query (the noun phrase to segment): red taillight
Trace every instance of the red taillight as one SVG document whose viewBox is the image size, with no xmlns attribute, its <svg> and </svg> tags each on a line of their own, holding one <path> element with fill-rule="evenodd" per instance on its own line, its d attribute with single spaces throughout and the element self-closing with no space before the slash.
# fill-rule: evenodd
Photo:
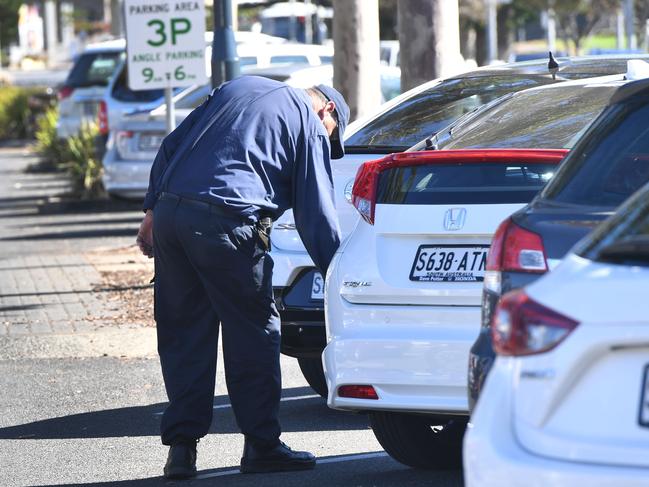
<svg viewBox="0 0 649 487">
<path fill-rule="evenodd" d="M 374 224 L 374 216 L 376 201 L 376 194 L 379 172 L 378 161 L 371 161 L 362 164 L 358 170 L 354 183 L 352 191 L 352 203 L 364 220 L 371 224 Z"/>
<path fill-rule="evenodd" d="M 108 113 L 107 106 L 106 102 L 102 100 L 99 104 L 98 115 L 97 114 L 98 119 L 98 123 L 99 133 L 102 135 L 106 135 L 109 133 L 108 120 Z"/>
<path fill-rule="evenodd" d="M 374 388 L 370 385 L 343 385 L 338 388 L 338 396 L 348 398 L 365 399 L 378 400 L 378 396 Z"/>
<path fill-rule="evenodd" d="M 491 330 L 494 349 L 500 355 L 518 356 L 535 354 L 549 351 L 557 345 L 578 326 L 578 322 L 546 307 L 534 301 L 523 291 L 519 290 L 506 294 L 500 301 L 493 316 Z"/>
<path fill-rule="evenodd" d="M 515 224 L 510 217 L 500 224 L 494 235 L 487 259 L 486 271 L 512 271 L 536 273 L 542 273 L 547 272 L 547 267 L 543 242 L 540 236 Z"/>
<path fill-rule="evenodd" d="M 72 87 L 68 86 L 63 86 L 58 90 L 57 97 L 59 101 L 63 100 L 71 96 L 74 90 Z"/>
</svg>

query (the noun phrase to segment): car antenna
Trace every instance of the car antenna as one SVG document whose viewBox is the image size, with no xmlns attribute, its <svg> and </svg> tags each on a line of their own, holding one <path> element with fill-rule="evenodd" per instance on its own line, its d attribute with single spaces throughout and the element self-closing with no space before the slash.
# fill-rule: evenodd
<svg viewBox="0 0 649 487">
<path fill-rule="evenodd" d="M 553 56 L 552 51 L 549 51 L 549 56 L 548 69 L 550 73 L 552 76 L 553 80 L 556 80 L 556 73 L 557 73 L 559 69 L 559 65 Z"/>
</svg>

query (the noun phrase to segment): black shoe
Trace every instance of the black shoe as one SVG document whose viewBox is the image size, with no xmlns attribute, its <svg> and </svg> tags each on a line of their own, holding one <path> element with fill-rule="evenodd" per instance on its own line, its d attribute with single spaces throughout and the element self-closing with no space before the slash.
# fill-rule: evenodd
<svg viewBox="0 0 649 487">
<path fill-rule="evenodd" d="M 168 479 L 187 479 L 196 476 L 196 440 L 188 440 L 172 444 L 170 448 L 167 461 L 164 470 L 164 477 Z"/>
<path fill-rule="evenodd" d="M 300 452 L 291 450 L 287 445 L 281 442 L 276 446 L 268 448 L 262 448 L 254 446 L 251 442 L 246 441 L 244 445 L 244 452 L 241 462 L 240 471 L 243 473 L 254 473 L 286 471 L 303 470 L 313 469 L 316 463 L 315 456 L 308 452 Z"/>
</svg>

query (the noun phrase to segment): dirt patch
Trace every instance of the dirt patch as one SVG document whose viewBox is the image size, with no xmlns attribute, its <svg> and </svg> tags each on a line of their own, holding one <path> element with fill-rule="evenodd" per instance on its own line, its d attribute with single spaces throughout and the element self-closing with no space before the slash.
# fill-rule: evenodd
<svg viewBox="0 0 649 487">
<path fill-rule="evenodd" d="M 99 273 L 101 280 L 94 287 L 101 299 L 106 301 L 115 314 L 111 315 L 111 320 L 121 323 L 134 323 L 146 326 L 156 326 L 153 317 L 153 286 L 150 281 L 153 275 L 153 262 L 142 255 L 134 245 L 129 247 L 100 249 L 87 253 L 86 257 Z"/>
</svg>

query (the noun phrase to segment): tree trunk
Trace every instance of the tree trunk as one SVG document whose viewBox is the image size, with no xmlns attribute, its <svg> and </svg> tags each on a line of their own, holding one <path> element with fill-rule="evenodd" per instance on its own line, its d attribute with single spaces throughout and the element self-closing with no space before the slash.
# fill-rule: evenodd
<svg viewBox="0 0 649 487">
<path fill-rule="evenodd" d="M 401 90 L 405 91 L 429 80 L 454 74 L 462 69 L 459 40 L 459 9 L 457 0 L 398 0 L 398 27 L 401 56 Z"/>
<path fill-rule="evenodd" d="M 369 113 L 381 104 L 378 0 L 334 0 L 333 36 L 334 42 L 334 87 L 342 93 L 350 107 L 352 120 Z"/>
</svg>

